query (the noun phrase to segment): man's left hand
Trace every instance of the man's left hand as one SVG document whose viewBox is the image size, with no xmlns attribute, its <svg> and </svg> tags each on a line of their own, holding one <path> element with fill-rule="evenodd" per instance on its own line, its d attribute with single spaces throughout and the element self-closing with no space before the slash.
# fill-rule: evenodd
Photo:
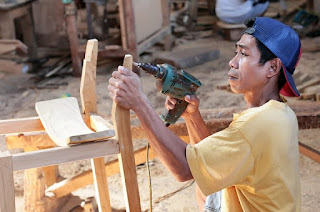
<svg viewBox="0 0 320 212">
<path fill-rule="evenodd" d="M 112 72 L 112 76 L 109 80 L 108 91 L 109 89 L 109 96 L 120 106 L 126 109 L 131 109 L 135 110 L 139 105 L 140 101 L 145 98 L 145 96 L 142 90 L 141 83 L 139 78 L 138 75 L 128 69 L 123 67 L 124 66 L 119 66 L 117 71 Z"/>
</svg>

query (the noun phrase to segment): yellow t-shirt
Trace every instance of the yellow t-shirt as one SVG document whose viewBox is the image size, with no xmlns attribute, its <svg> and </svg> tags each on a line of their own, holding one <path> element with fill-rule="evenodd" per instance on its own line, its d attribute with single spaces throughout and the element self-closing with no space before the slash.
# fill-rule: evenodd
<svg viewBox="0 0 320 212">
<path fill-rule="evenodd" d="M 298 125 L 296 116 L 287 104 L 272 100 L 262 106 L 249 109 L 239 114 L 235 114 L 233 121 L 229 127 L 204 139 L 196 145 L 188 145 L 186 152 L 188 163 L 194 178 L 202 191 L 206 195 L 222 190 L 222 211 L 300 211 L 300 191 L 299 168 L 298 135 Z"/>
</svg>

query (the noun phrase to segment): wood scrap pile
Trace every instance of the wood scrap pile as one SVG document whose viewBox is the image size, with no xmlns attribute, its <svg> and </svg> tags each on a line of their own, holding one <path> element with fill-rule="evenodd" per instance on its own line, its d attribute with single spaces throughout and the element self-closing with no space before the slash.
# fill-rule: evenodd
<svg viewBox="0 0 320 212">
<path fill-rule="evenodd" d="M 30 67 L 27 63 L 27 59 L 28 47 L 20 41 L 18 40 L 1 39 L 0 42 L 0 71 L 12 73 L 24 73 L 28 71 Z"/>
<path fill-rule="evenodd" d="M 27 74 L 25 73 L 33 74 L 33 78 L 36 84 L 35 87 L 40 88 L 56 88 L 61 85 L 65 85 L 67 82 L 63 79 L 65 75 L 72 74 L 71 61 L 69 52 L 52 52 L 51 53 L 52 49 L 48 50 L 39 48 L 38 51 L 38 58 L 31 58 L 28 54 L 28 47 L 23 43 L 19 40 L 13 39 L 0 39 L 0 72 L 8 74 Z"/>
<path fill-rule="evenodd" d="M 212 32 L 213 26 L 216 21 L 216 17 L 214 15 L 214 1 L 209 0 L 201 0 L 197 1 L 193 0 L 189 1 L 183 0 L 173 0 L 169 2 L 171 2 L 170 23 L 173 30 L 173 34 L 177 37 L 182 37 L 188 40 L 192 40 L 198 38 L 203 38 L 212 36 Z"/>
<path fill-rule="evenodd" d="M 304 100 L 308 100 L 319 101 L 320 103 L 320 78 L 316 77 L 306 81 L 300 85 L 297 86 L 297 88 L 300 93 L 300 99 Z"/>
</svg>

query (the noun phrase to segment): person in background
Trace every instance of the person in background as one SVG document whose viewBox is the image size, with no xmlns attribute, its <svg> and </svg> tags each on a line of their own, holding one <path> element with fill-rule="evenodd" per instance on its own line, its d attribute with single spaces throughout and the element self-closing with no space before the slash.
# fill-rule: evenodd
<svg viewBox="0 0 320 212">
<path fill-rule="evenodd" d="M 269 1 L 267 0 L 216 0 L 215 11 L 218 18 L 222 21 L 231 24 L 243 24 L 246 20 L 260 16 L 264 14 L 267 9 L 269 5 Z"/>
</svg>

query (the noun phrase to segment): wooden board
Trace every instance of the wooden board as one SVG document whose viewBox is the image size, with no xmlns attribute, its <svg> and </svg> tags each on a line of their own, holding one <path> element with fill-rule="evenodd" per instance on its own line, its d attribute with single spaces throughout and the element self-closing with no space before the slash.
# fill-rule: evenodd
<svg viewBox="0 0 320 212">
<path fill-rule="evenodd" d="M 13 164 L 13 171 L 23 170 L 33 168 L 43 167 L 48 166 L 75 161 L 83 160 L 93 158 L 97 158 L 109 155 L 119 154 L 119 146 L 116 141 L 109 139 L 111 140 L 78 144 L 70 146 L 64 147 L 58 147 L 41 150 L 30 152 L 26 152 L 13 154 L 12 158 Z"/>
<path fill-rule="evenodd" d="M 118 156 L 124 195 L 125 193 L 125 202 L 127 211 L 136 212 L 141 212 L 140 198 L 135 167 L 134 154 L 133 148 L 132 139 L 130 128 L 130 111 L 121 107 L 113 100 L 112 113 L 113 125 L 115 129 L 117 138 L 119 142 L 120 153 Z M 132 71 L 132 65 L 133 57 L 130 55 L 125 55 L 123 65 L 126 69 L 127 68 Z"/>
<path fill-rule="evenodd" d="M 135 0 L 133 6 L 135 24 L 136 32 L 136 40 L 138 43 L 145 39 L 151 35 L 156 32 L 161 28 L 163 20 L 162 19 L 162 13 L 161 0 L 146 1 L 144 0 Z"/>
<path fill-rule="evenodd" d="M 81 75 L 80 93 L 82 105 L 82 110 L 86 117 L 86 124 L 98 132 L 103 131 L 111 127 L 103 124 L 107 122 L 105 122 L 102 117 L 94 116 L 91 120 L 89 116 L 92 113 L 97 113 L 96 90 L 96 72 L 97 66 L 98 44 L 98 39 L 90 39 L 87 43 L 86 51 L 85 56 L 83 63 L 82 76 Z M 112 211 L 108 189 L 107 181 L 107 177 L 105 173 L 104 164 L 104 157 L 91 159 L 92 169 L 93 176 L 96 194 L 96 203 L 97 201 L 99 211 L 104 212 L 110 212 Z"/>
<path fill-rule="evenodd" d="M 46 131 L 52 140 L 59 146 L 68 146 L 69 144 L 80 143 L 99 140 L 104 140 L 114 136 L 115 135 L 114 130 L 109 130 L 98 132 L 94 132 L 87 127 L 82 118 L 78 104 L 77 99 L 73 97 L 69 97 L 65 98 L 55 99 L 51 100 L 38 102 L 36 104 L 36 110 L 43 125 Z"/>
<path fill-rule="evenodd" d="M 13 170 L 13 166 L 12 155 L 8 152 L 2 152 L 0 151 L 0 193 L 1 191 L 0 200 L 0 211 L 2 212 L 9 211 L 7 212 L 15 211 L 15 202 L 14 185 Z M 5 196 L 4 194 L 5 191 Z"/>
<path fill-rule="evenodd" d="M 201 46 L 203 47 L 190 48 L 186 48 L 169 52 L 164 52 L 166 53 L 159 54 L 155 61 L 155 63 L 167 63 L 177 68 L 186 68 L 202 64 L 209 61 L 216 59 L 219 57 L 220 52 L 218 49 L 211 47 Z"/>
</svg>

